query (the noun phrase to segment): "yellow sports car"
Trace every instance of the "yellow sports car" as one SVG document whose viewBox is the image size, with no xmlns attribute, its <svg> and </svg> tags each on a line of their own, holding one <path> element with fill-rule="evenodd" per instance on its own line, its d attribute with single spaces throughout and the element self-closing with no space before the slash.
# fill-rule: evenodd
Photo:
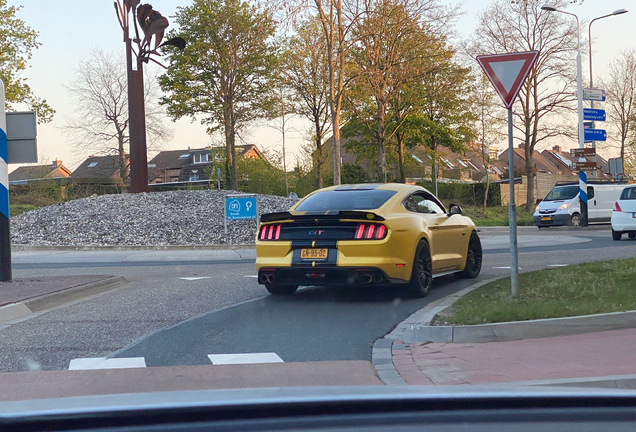
<svg viewBox="0 0 636 432">
<path fill-rule="evenodd" d="M 333 186 L 315 191 L 297 203 L 287 212 L 262 214 L 256 241 L 256 265 L 259 283 L 264 285 L 272 295 L 292 295 L 300 285 L 375 285 L 408 284 L 421 296 L 428 295 L 434 277 L 450 273 L 462 272 L 467 278 L 476 278 L 480 273 L 482 261 L 482 247 L 472 219 L 462 215 L 460 206 L 451 204 L 448 212 L 434 195 L 422 187 L 392 183 Z"/>
</svg>

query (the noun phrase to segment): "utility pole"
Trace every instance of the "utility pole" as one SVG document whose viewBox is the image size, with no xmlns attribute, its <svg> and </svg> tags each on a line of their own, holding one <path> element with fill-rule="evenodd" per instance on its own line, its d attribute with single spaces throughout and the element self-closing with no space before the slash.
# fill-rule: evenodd
<svg viewBox="0 0 636 432">
<path fill-rule="evenodd" d="M 8 154 L 7 131 L 5 105 L 5 91 L 3 82 L 0 78 L 0 282 L 12 281 L 10 229 L 9 192 L 8 169 Z"/>
</svg>

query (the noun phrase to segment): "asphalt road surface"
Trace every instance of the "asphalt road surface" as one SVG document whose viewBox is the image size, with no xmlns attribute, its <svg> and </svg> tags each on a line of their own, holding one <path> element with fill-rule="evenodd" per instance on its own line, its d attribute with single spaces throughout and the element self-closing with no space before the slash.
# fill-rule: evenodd
<svg viewBox="0 0 636 432">
<path fill-rule="evenodd" d="M 302 288 L 291 298 L 272 297 L 255 281 L 254 250 L 181 250 L 177 251 L 84 251 L 14 252 L 13 257 L 14 278 L 44 275 L 111 274 L 125 277 L 130 283 L 120 289 L 60 307 L 35 317 L 30 317 L 0 330 L 0 371 L 10 371 L 67 369 L 72 359 L 101 357 L 144 358 L 146 366 L 210 364 L 209 354 L 271 353 L 284 362 L 323 360 L 370 360 L 372 342 L 388 333 L 400 322 L 429 302 L 460 290 L 476 282 L 449 276 L 436 279 L 431 293 L 426 299 L 412 298 L 407 291 L 392 288 L 312 287 Z M 597 260 L 636 257 L 636 240 L 612 241 L 608 225 L 581 229 L 558 229 L 538 230 L 532 227 L 519 229 L 519 261 L 522 272 Z M 485 254 L 480 280 L 508 275 L 510 263 L 507 228 L 488 228 L 480 232 Z"/>
</svg>

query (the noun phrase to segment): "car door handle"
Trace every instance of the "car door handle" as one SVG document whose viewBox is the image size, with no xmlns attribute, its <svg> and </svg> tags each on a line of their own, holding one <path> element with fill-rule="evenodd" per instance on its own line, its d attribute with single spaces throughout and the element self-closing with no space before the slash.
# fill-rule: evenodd
<svg viewBox="0 0 636 432">
<path fill-rule="evenodd" d="M 594 206 L 598 205 L 596 204 L 596 200 L 594 200 Z"/>
</svg>

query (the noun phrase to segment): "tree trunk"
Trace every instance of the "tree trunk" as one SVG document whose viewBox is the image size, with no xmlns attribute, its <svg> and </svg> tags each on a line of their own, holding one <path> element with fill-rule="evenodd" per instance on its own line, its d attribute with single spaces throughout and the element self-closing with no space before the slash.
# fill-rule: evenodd
<svg viewBox="0 0 636 432">
<path fill-rule="evenodd" d="M 232 120 L 231 131 L 230 141 L 231 161 L 231 174 L 232 182 L 231 186 L 233 190 L 238 190 L 238 182 L 237 175 L 236 158 L 235 135 L 235 125 Z"/>
<path fill-rule="evenodd" d="M 232 141 L 233 133 L 231 123 L 231 116 L 227 108 L 224 114 L 224 128 L 226 149 L 225 153 L 225 190 L 235 190 L 234 186 L 232 182 L 232 174 L 233 156 L 234 154 L 232 150 L 234 146 Z"/>
<path fill-rule="evenodd" d="M 320 119 L 315 117 L 314 121 L 316 133 L 316 155 L 314 159 L 314 165 L 317 178 L 316 181 L 317 188 L 319 189 L 323 187 L 322 170 L 322 165 L 323 161 L 322 157 L 322 139 L 320 131 Z"/>
<path fill-rule="evenodd" d="M 399 170 L 399 177 L 401 183 L 405 183 L 405 178 L 404 159 L 404 138 L 403 133 L 396 133 L 396 137 L 398 145 Z"/>
<path fill-rule="evenodd" d="M 532 164 L 532 160 L 528 160 L 526 156 L 526 163 L 525 165 L 527 181 L 527 185 L 526 208 L 528 212 L 533 213 L 535 205 L 534 190 L 534 168 Z"/>
<path fill-rule="evenodd" d="M 483 208 L 484 206 L 484 213 L 486 212 L 487 206 L 488 195 L 490 182 L 489 181 L 488 171 L 486 167 L 486 183 L 484 199 Z"/>
<path fill-rule="evenodd" d="M 124 139 L 123 134 L 120 133 L 118 141 L 119 163 L 120 175 L 122 182 L 122 184 L 126 185 L 126 158 L 124 144 Z"/>
<path fill-rule="evenodd" d="M 383 106 L 378 103 L 376 139 L 377 159 L 377 173 L 379 182 L 384 183 L 387 181 L 386 163 L 386 142 Z"/>
</svg>

